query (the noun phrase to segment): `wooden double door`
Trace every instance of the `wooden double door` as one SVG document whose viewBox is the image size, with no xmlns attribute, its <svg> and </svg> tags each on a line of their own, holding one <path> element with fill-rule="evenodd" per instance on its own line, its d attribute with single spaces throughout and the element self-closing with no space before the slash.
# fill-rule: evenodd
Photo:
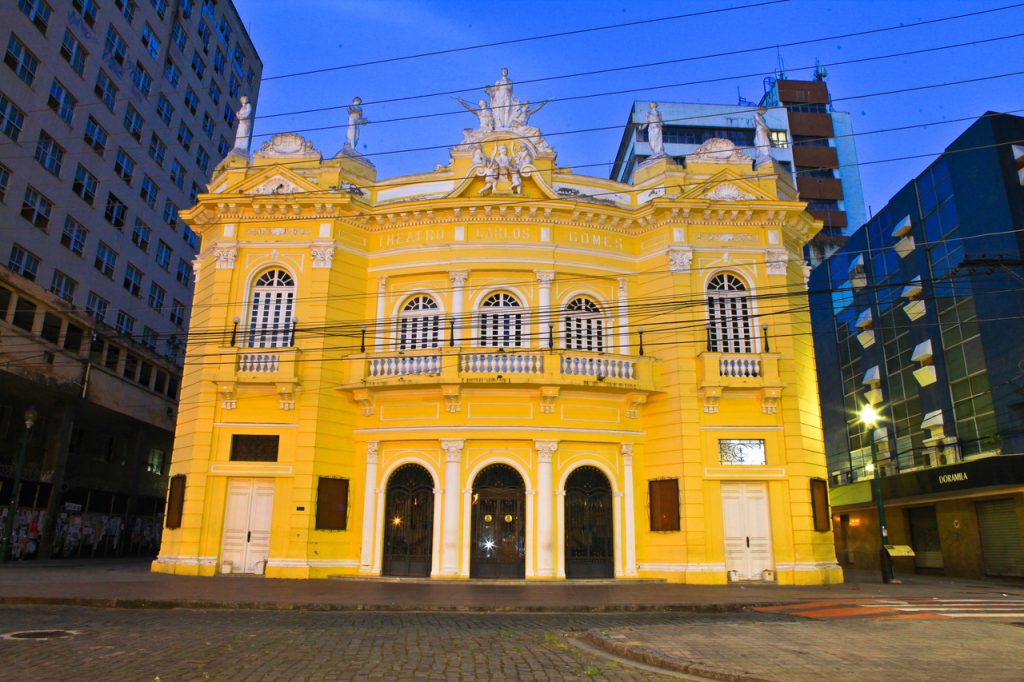
<svg viewBox="0 0 1024 682">
<path fill-rule="evenodd" d="M 614 530 L 611 486 L 606 476 L 597 468 L 590 466 L 583 466 L 572 472 L 565 483 L 565 574 L 567 579 L 614 578 Z"/>
<path fill-rule="evenodd" d="M 390 476 L 386 491 L 384 526 L 384 543 L 382 561 L 382 574 L 389 576 L 430 577 L 432 565 L 434 499 L 433 480 L 425 468 L 415 464 L 407 464 L 400 467 Z"/>
<path fill-rule="evenodd" d="M 470 578 L 499 579 L 521 579 L 525 577 L 525 488 L 521 475 L 510 466 L 495 463 L 479 473 L 474 481 L 472 496 L 470 567 Z"/>
</svg>

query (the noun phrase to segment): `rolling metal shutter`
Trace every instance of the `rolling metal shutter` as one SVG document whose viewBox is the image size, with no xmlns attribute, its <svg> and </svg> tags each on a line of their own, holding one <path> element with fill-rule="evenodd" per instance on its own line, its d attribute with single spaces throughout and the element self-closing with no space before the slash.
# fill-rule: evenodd
<svg viewBox="0 0 1024 682">
<path fill-rule="evenodd" d="M 977 502 L 976 506 L 982 543 L 982 550 L 986 574 L 996 576 L 1011 576 L 1024 577 L 1024 549 L 1021 544 L 1019 527 L 1012 499 Z"/>
</svg>

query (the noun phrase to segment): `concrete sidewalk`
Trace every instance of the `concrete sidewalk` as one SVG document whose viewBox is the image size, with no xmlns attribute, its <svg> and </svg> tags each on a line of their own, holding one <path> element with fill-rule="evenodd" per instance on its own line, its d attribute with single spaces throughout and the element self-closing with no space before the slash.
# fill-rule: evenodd
<svg viewBox="0 0 1024 682">
<path fill-rule="evenodd" d="M 768 584 L 736 584 L 725 586 L 680 585 L 655 582 L 571 581 L 557 583 L 418 581 L 383 579 L 274 580 L 239 576 L 189 577 L 150 573 L 148 560 L 93 560 L 14 563 L 0 566 L 0 603 L 15 604 L 37 603 L 128 608 L 257 608 L 261 609 L 554 612 L 663 611 L 736 611 L 759 606 L 822 600 L 883 598 L 888 599 L 973 598 L 1009 593 L 1024 598 L 1024 585 L 982 581 L 967 581 L 918 576 L 907 577 L 902 585 L 882 585 L 874 573 L 851 573 L 846 584 L 820 587 L 785 587 Z"/>
</svg>

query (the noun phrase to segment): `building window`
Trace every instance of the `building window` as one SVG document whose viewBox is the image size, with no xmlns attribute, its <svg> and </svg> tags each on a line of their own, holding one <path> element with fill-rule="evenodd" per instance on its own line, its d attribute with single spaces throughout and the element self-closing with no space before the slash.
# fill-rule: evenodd
<svg viewBox="0 0 1024 682">
<path fill-rule="evenodd" d="M 117 175 L 129 185 L 132 183 L 135 161 L 127 154 L 123 148 L 119 148 L 115 158 L 114 170 Z"/>
<path fill-rule="evenodd" d="M 165 527 L 169 529 L 176 529 L 181 527 L 182 523 L 186 479 L 186 475 L 177 475 L 170 478 L 165 520 Z"/>
<path fill-rule="evenodd" d="M 147 98 L 150 93 L 152 86 L 152 78 L 143 65 L 141 61 L 137 61 L 131 73 L 131 78 L 133 84 L 140 94 Z"/>
<path fill-rule="evenodd" d="M 118 89 L 109 76 L 104 71 L 100 70 L 97 75 L 97 80 L 94 88 L 94 92 L 102 101 L 109 110 L 113 112 L 116 100 Z"/>
<path fill-rule="evenodd" d="M 157 111 L 160 118 L 168 127 L 171 123 L 174 109 L 165 95 L 161 93 L 158 98 Z"/>
<path fill-rule="evenodd" d="M 89 205 L 93 205 L 98 185 L 97 179 L 86 169 L 79 163 L 76 170 L 72 187 L 72 191 L 81 198 Z"/>
<path fill-rule="evenodd" d="M 208 138 L 212 140 L 215 124 L 212 118 L 209 113 L 204 111 L 204 113 L 201 126 L 204 133 Z"/>
<path fill-rule="evenodd" d="M 123 227 L 125 223 L 127 207 L 118 197 L 111 192 L 108 196 L 104 215 L 107 221 L 113 226 L 119 228 Z"/>
<path fill-rule="evenodd" d="M 125 42 L 118 32 L 114 28 L 112 24 L 108 29 L 105 41 L 104 50 L 104 54 L 110 56 L 118 65 L 123 66 L 125 62 L 127 54 L 127 46 Z"/>
<path fill-rule="evenodd" d="M 66 30 L 63 39 L 60 50 L 60 54 L 76 73 L 81 76 L 83 74 L 87 53 L 81 43 L 70 30 Z"/>
<path fill-rule="evenodd" d="M 714 352 L 727 353 L 754 353 L 754 343 L 750 320 L 750 307 L 748 293 L 742 281 L 731 274 L 721 274 L 716 276 L 709 282 L 707 290 L 708 320 L 708 349 Z"/>
<path fill-rule="evenodd" d="M 9 185 L 11 173 L 10 169 L 0 163 L 0 203 L 6 202 L 6 195 Z"/>
<path fill-rule="evenodd" d="M 275 435 L 256 435 L 232 434 L 230 461 L 237 461 L 275 462 L 278 460 L 279 436 Z"/>
<path fill-rule="evenodd" d="M 156 255 L 156 261 L 157 265 L 165 270 L 168 270 L 172 251 L 171 247 L 162 240 L 159 240 Z"/>
<path fill-rule="evenodd" d="M 143 277 L 141 271 L 135 266 L 129 263 L 126 268 L 125 275 L 123 281 L 123 288 L 135 297 L 140 297 L 141 285 Z"/>
<path fill-rule="evenodd" d="M 186 151 L 190 150 L 193 134 L 191 130 L 182 121 L 179 125 L 177 138 L 179 142 Z"/>
<path fill-rule="evenodd" d="M 15 72 L 17 76 L 27 84 L 31 85 L 34 80 L 36 70 L 39 64 L 38 60 L 13 33 L 10 37 L 4 59 L 5 64 Z"/>
<path fill-rule="evenodd" d="M 400 313 L 398 325 L 398 350 L 410 350 L 432 348 L 439 348 L 441 339 L 441 320 L 437 303 L 432 298 L 425 296 L 416 296 L 407 302 Z"/>
<path fill-rule="evenodd" d="M 13 141 L 17 142 L 22 130 L 24 122 L 25 114 L 19 109 L 4 95 L 0 92 L 0 130 Z"/>
<path fill-rule="evenodd" d="M 154 61 L 158 60 L 160 49 L 160 42 L 148 22 L 144 24 L 141 39 L 141 41 L 146 51 Z"/>
<path fill-rule="evenodd" d="M 148 247 L 150 243 L 151 229 L 147 224 L 139 219 L 136 219 L 131 238 L 132 242 L 144 252 L 148 251 Z"/>
<path fill-rule="evenodd" d="M 191 18 L 193 12 L 194 6 L 193 0 L 181 0 L 179 6 L 182 13 L 183 17 L 187 19 Z"/>
<path fill-rule="evenodd" d="M 172 229 L 176 229 L 178 218 L 178 207 L 168 199 L 167 201 L 166 199 L 162 217 L 165 223 Z"/>
<path fill-rule="evenodd" d="M 83 252 L 88 232 L 81 224 L 69 216 L 66 216 L 63 231 L 60 240 L 61 245 L 67 248 L 74 254 L 81 256 Z"/>
<path fill-rule="evenodd" d="M 74 295 L 77 288 L 77 282 L 61 271 L 54 270 L 50 291 L 67 302 L 73 304 Z"/>
<path fill-rule="evenodd" d="M 88 314 L 93 317 L 99 322 L 103 321 L 108 310 L 109 302 L 91 290 L 87 297 L 85 309 Z"/>
<path fill-rule="evenodd" d="M 160 475 L 163 473 L 165 462 L 165 450 L 155 449 L 150 449 L 146 461 L 145 472 Z"/>
<path fill-rule="evenodd" d="M 94 267 L 100 272 L 108 278 L 112 278 L 118 255 L 111 247 L 104 242 L 100 241 L 97 246 L 96 256 L 94 262 Z"/>
<path fill-rule="evenodd" d="M 59 177 L 65 152 L 65 150 L 45 131 L 40 131 L 39 137 L 35 151 L 34 157 L 46 170 L 56 177 Z"/>
<path fill-rule="evenodd" d="M 502 348 L 523 346 L 523 314 L 519 302 L 512 295 L 505 293 L 496 293 L 488 297 L 481 305 L 481 310 L 478 314 L 479 344 L 483 347 L 497 347 Z"/>
<path fill-rule="evenodd" d="M 761 439 L 719 439 L 719 463 L 725 465 L 766 465 L 765 441 Z"/>
<path fill-rule="evenodd" d="M 165 299 L 166 291 L 155 282 L 151 282 L 148 297 L 148 303 L 149 307 L 158 312 L 162 311 L 163 304 Z"/>
<path fill-rule="evenodd" d="M 180 52 L 184 52 L 187 42 L 187 35 L 185 30 L 180 23 L 175 22 L 172 28 L 171 37 L 172 43 L 178 48 Z"/>
<path fill-rule="evenodd" d="M 197 23 L 197 33 L 204 47 L 204 51 L 208 50 L 210 44 L 211 32 L 206 23 L 202 20 Z"/>
<path fill-rule="evenodd" d="M 225 71 L 226 62 L 226 58 L 222 51 L 218 47 L 215 52 L 214 63 L 214 69 L 216 73 L 223 75 Z"/>
<path fill-rule="evenodd" d="M 41 0 L 18 0 L 18 7 L 40 32 L 45 35 L 52 11 L 48 4 Z"/>
<path fill-rule="evenodd" d="M 124 311 L 120 310 L 117 315 L 115 325 L 115 330 L 120 334 L 127 336 L 131 336 L 136 320 Z"/>
<path fill-rule="evenodd" d="M 34 254 L 16 243 L 12 245 L 8 266 L 10 270 L 31 281 L 35 281 L 37 276 L 40 263 L 40 259 Z"/>
<path fill-rule="evenodd" d="M 47 102 L 49 107 L 69 126 L 72 125 L 74 110 L 77 103 L 76 99 L 72 96 L 65 86 L 56 79 L 53 80 Z"/>
<path fill-rule="evenodd" d="M 129 103 L 126 108 L 123 124 L 124 128 L 138 141 L 140 141 L 143 127 L 145 123 L 144 119 L 134 106 Z"/>
<path fill-rule="evenodd" d="M 150 0 L 150 3 L 154 9 L 161 20 L 165 19 L 168 5 L 167 4 L 167 0 Z"/>
<path fill-rule="evenodd" d="M 678 479 L 671 479 L 649 480 L 650 530 L 655 532 L 680 531 L 679 491 L 678 486 Z"/>
<path fill-rule="evenodd" d="M 12 324 L 28 332 L 32 332 L 34 327 L 36 317 L 37 307 L 35 304 L 25 297 L 18 297 L 12 318 Z"/>
<path fill-rule="evenodd" d="M 167 148 L 166 146 L 154 132 L 151 136 L 148 152 L 150 157 L 161 167 L 165 159 Z"/>
<path fill-rule="evenodd" d="M 208 89 L 208 94 L 210 98 L 215 105 L 219 104 L 221 96 L 221 92 L 219 88 L 212 80 Z"/>
<path fill-rule="evenodd" d="M 28 186 L 25 191 L 22 207 L 20 212 L 21 216 L 40 229 L 47 229 L 53 207 L 53 203 L 31 186 Z"/>
<path fill-rule="evenodd" d="M 227 155 L 230 150 L 230 146 L 227 140 L 222 136 L 220 136 L 218 142 L 217 150 L 219 158 L 223 158 L 227 156 Z"/>
<path fill-rule="evenodd" d="M 814 525 L 814 530 L 820 532 L 826 532 L 831 529 L 827 482 L 823 479 L 813 478 L 810 481 L 810 486 L 812 509 Z"/>
<path fill-rule="evenodd" d="M 789 141 L 787 131 L 783 130 L 771 130 L 769 134 L 771 146 L 775 148 L 785 149 L 789 148 Z"/>
<path fill-rule="evenodd" d="M 191 63 L 192 69 L 200 80 L 202 80 L 204 76 L 206 66 L 205 63 L 199 55 L 198 51 L 194 51 Z"/>
<path fill-rule="evenodd" d="M 177 159 L 173 159 L 171 164 L 170 175 L 172 181 L 178 189 L 183 189 L 186 174 L 183 165 Z"/>
<path fill-rule="evenodd" d="M 96 0 L 72 0 L 72 6 L 79 14 L 87 25 L 91 27 L 94 26 L 97 14 L 99 8 Z"/>
<path fill-rule="evenodd" d="M 140 188 L 140 196 L 149 208 L 155 209 L 155 205 L 159 192 L 159 188 L 149 175 L 145 175 Z"/>
<path fill-rule="evenodd" d="M 169 318 L 176 327 L 180 329 L 184 326 L 185 312 L 185 305 L 176 299 L 174 299 Z M 173 339 L 169 339 L 167 344 L 172 344 Z"/>
<path fill-rule="evenodd" d="M 156 349 L 159 338 L 159 333 L 145 325 L 142 334 L 141 341 L 145 346 L 151 349 Z M 148 383 L 148 377 L 147 379 L 145 383 Z M 147 363 L 143 363 L 144 367 Z M 141 383 L 141 376 L 140 381 Z"/>
<path fill-rule="evenodd" d="M 564 314 L 564 348 L 572 350 L 581 350 L 599 352 L 604 352 L 604 324 L 599 306 L 591 300 L 583 298 L 574 298 L 566 307 Z"/>
<path fill-rule="evenodd" d="M 316 519 L 316 530 L 346 530 L 349 484 L 348 479 L 325 477 L 319 477 L 318 481 Z"/>
<path fill-rule="evenodd" d="M 199 101 L 198 97 L 191 87 L 187 87 L 184 98 L 184 102 L 187 109 L 194 115 L 196 114 L 198 107 Z"/>
<path fill-rule="evenodd" d="M 180 68 L 169 58 L 166 60 L 164 72 L 165 78 L 172 87 L 177 88 L 180 81 L 181 73 Z"/>
<path fill-rule="evenodd" d="M 108 132 L 90 115 L 87 121 L 83 138 L 90 147 L 96 152 L 102 156 L 104 153 L 108 138 Z"/>
<path fill-rule="evenodd" d="M 204 148 L 200 146 L 197 151 L 196 159 L 196 163 L 200 170 L 204 172 L 208 170 L 210 161 L 210 156 Z"/>
<path fill-rule="evenodd" d="M 224 121 L 233 129 L 237 123 L 237 117 L 235 112 L 232 107 L 230 102 L 227 102 L 224 109 L 223 116 Z"/>
<path fill-rule="evenodd" d="M 176 271 L 176 279 L 179 283 L 188 288 L 191 282 L 192 268 L 188 261 L 181 258 L 179 258 Z"/>
<path fill-rule="evenodd" d="M 272 270 L 263 274 L 256 280 L 252 293 L 248 341 L 248 347 L 265 348 L 287 347 L 293 345 L 292 331 L 295 288 L 294 280 L 287 272 L 280 270 Z"/>
</svg>

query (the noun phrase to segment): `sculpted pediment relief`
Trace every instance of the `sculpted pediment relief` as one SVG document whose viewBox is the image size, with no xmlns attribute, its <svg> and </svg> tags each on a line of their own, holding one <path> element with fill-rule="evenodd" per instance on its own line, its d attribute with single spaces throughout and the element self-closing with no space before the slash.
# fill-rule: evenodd
<svg viewBox="0 0 1024 682">
<path fill-rule="evenodd" d="M 313 143 L 300 135 L 293 133 L 279 133 L 264 142 L 261 148 L 253 153 L 253 158 L 298 158 L 321 159 L 321 153 L 313 148 Z"/>
<path fill-rule="evenodd" d="M 703 198 L 714 200 L 727 201 L 754 200 L 759 198 L 731 183 L 723 182 L 715 186 L 708 192 L 703 195 Z"/>
<path fill-rule="evenodd" d="M 276 175 L 264 181 L 260 184 L 250 189 L 246 190 L 245 194 L 258 195 L 265 195 L 288 194 L 303 193 L 309 191 L 300 187 L 290 180 L 280 175 Z"/>
<path fill-rule="evenodd" d="M 739 150 L 732 141 L 722 138 L 713 138 L 708 140 L 692 153 L 685 156 L 688 163 L 744 164 L 750 165 L 754 160 Z"/>
</svg>

